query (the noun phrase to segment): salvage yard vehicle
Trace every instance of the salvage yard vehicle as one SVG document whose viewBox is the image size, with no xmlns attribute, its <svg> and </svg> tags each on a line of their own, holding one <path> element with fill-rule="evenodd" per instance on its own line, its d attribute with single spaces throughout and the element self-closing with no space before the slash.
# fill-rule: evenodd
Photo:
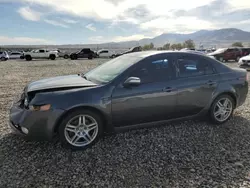
<svg viewBox="0 0 250 188">
<path fill-rule="evenodd" d="M 9 59 L 22 59 L 23 55 L 23 53 L 19 52 L 12 52 L 10 53 L 9 54 Z"/>
<path fill-rule="evenodd" d="M 97 52 L 97 56 L 102 58 L 106 58 L 113 57 L 111 56 L 115 54 L 111 51 L 107 49 L 102 49 L 98 51 Z"/>
<path fill-rule="evenodd" d="M 115 54 L 110 57 L 116 57 L 126 54 L 136 52 L 138 52 L 142 51 L 142 47 L 140 46 L 135 46 L 137 47 L 133 47 L 128 50 L 124 52 Z"/>
<path fill-rule="evenodd" d="M 240 59 L 238 63 L 240 68 L 243 68 L 247 70 L 250 70 L 250 55 L 246 55 L 248 56 L 245 56 L 241 58 Z"/>
<path fill-rule="evenodd" d="M 58 52 L 54 51 L 52 51 L 45 49 L 40 49 L 36 50 L 32 50 L 31 52 L 26 52 L 24 53 L 24 57 L 27 61 L 31 61 L 33 59 L 48 59 L 55 60 L 58 56 Z"/>
<path fill-rule="evenodd" d="M 3 61 L 7 61 L 9 58 L 9 56 L 7 52 L 5 51 L 0 51 L 0 60 Z"/>
<path fill-rule="evenodd" d="M 242 56 L 242 52 L 240 48 L 221 48 L 213 52 L 208 54 L 209 56 L 213 56 L 218 60 L 222 62 L 225 62 L 231 60 L 235 60 L 237 63 Z"/>
<path fill-rule="evenodd" d="M 207 116 L 214 124 L 222 124 L 229 120 L 233 113 L 234 109 L 242 105 L 247 97 L 248 89 L 247 70 L 236 68 L 230 68 L 216 60 L 204 55 L 188 52 L 181 52 L 147 51 L 127 54 L 111 60 L 84 74 L 55 77 L 32 82 L 26 86 L 18 100 L 14 102 L 10 110 L 10 126 L 14 132 L 30 139 L 39 140 L 50 140 L 57 134 L 63 146 L 76 150 L 89 148 L 105 133 L 109 133 L 151 126 L 161 125 L 173 120 L 183 120 Z"/>
<path fill-rule="evenodd" d="M 85 48 L 80 51 L 70 54 L 70 58 L 73 60 L 79 59 L 80 58 L 84 58 L 93 59 L 95 56 L 96 58 L 96 56 L 95 52 L 88 48 Z"/>
</svg>

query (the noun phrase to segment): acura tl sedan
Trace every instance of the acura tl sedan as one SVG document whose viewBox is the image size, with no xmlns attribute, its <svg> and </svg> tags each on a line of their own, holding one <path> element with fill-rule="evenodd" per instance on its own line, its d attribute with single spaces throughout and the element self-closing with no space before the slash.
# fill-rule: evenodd
<svg viewBox="0 0 250 188">
<path fill-rule="evenodd" d="M 206 116 L 214 123 L 221 124 L 229 120 L 233 113 L 234 109 L 243 104 L 246 98 L 248 91 L 248 83 L 246 70 L 238 68 L 230 68 L 216 60 L 203 55 L 187 52 L 171 52 L 158 51 L 154 52 L 142 52 L 127 54 L 111 60 L 84 74 L 55 77 L 32 82 L 25 87 L 22 94 L 17 102 L 13 102 L 10 112 L 10 125 L 15 132 L 28 138 L 36 140 L 51 140 L 54 136 L 58 136 L 63 146 L 73 149 L 84 149 L 96 143 L 103 134 L 163 124 L 173 120 L 181 120 Z"/>
</svg>

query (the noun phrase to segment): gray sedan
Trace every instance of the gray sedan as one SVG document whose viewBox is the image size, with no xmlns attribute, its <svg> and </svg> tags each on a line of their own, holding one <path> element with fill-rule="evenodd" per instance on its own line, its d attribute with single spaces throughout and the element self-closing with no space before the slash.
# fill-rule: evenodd
<svg viewBox="0 0 250 188">
<path fill-rule="evenodd" d="M 45 79 L 33 82 L 27 85 L 24 90 L 18 101 L 15 101 L 10 111 L 10 125 L 14 132 L 31 139 L 38 140 L 51 140 L 54 136 L 58 136 L 60 141 L 63 145 L 72 149 L 84 149 L 93 145 L 105 133 L 109 133 L 143 127 L 154 126 L 174 120 L 181 120 L 200 117 L 198 116 L 208 116 L 213 123 L 219 124 L 224 123 L 229 120 L 233 113 L 234 109 L 243 104 L 247 96 L 248 88 L 247 72 L 242 69 L 233 69 L 228 67 L 217 61 L 206 56 L 189 52 L 169 52 L 158 51 L 154 52 L 140 52 L 127 54 L 111 60 L 92 70 L 85 74 L 63 76 Z"/>
</svg>

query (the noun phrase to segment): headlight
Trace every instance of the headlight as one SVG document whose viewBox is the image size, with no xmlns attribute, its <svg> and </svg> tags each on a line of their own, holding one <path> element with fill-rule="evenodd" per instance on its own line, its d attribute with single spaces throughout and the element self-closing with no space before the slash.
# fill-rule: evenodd
<svg viewBox="0 0 250 188">
<path fill-rule="evenodd" d="M 238 63 L 241 64 L 242 64 L 242 59 L 239 59 Z"/>
<path fill-rule="evenodd" d="M 31 111 L 46 111 L 50 110 L 51 106 L 50 104 L 47 104 L 43 105 L 30 105 L 29 108 Z"/>
</svg>

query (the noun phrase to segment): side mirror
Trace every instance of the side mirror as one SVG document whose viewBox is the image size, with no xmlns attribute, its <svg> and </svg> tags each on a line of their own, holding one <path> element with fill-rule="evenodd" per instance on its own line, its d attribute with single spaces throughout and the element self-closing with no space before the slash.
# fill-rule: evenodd
<svg viewBox="0 0 250 188">
<path fill-rule="evenodd" d="M 140 78 L 136 77 L 130 77 L 123 83 L 124 87 L 135 86 L 137 86 L 141 84 L 141 82 Z"/>
</svg>

